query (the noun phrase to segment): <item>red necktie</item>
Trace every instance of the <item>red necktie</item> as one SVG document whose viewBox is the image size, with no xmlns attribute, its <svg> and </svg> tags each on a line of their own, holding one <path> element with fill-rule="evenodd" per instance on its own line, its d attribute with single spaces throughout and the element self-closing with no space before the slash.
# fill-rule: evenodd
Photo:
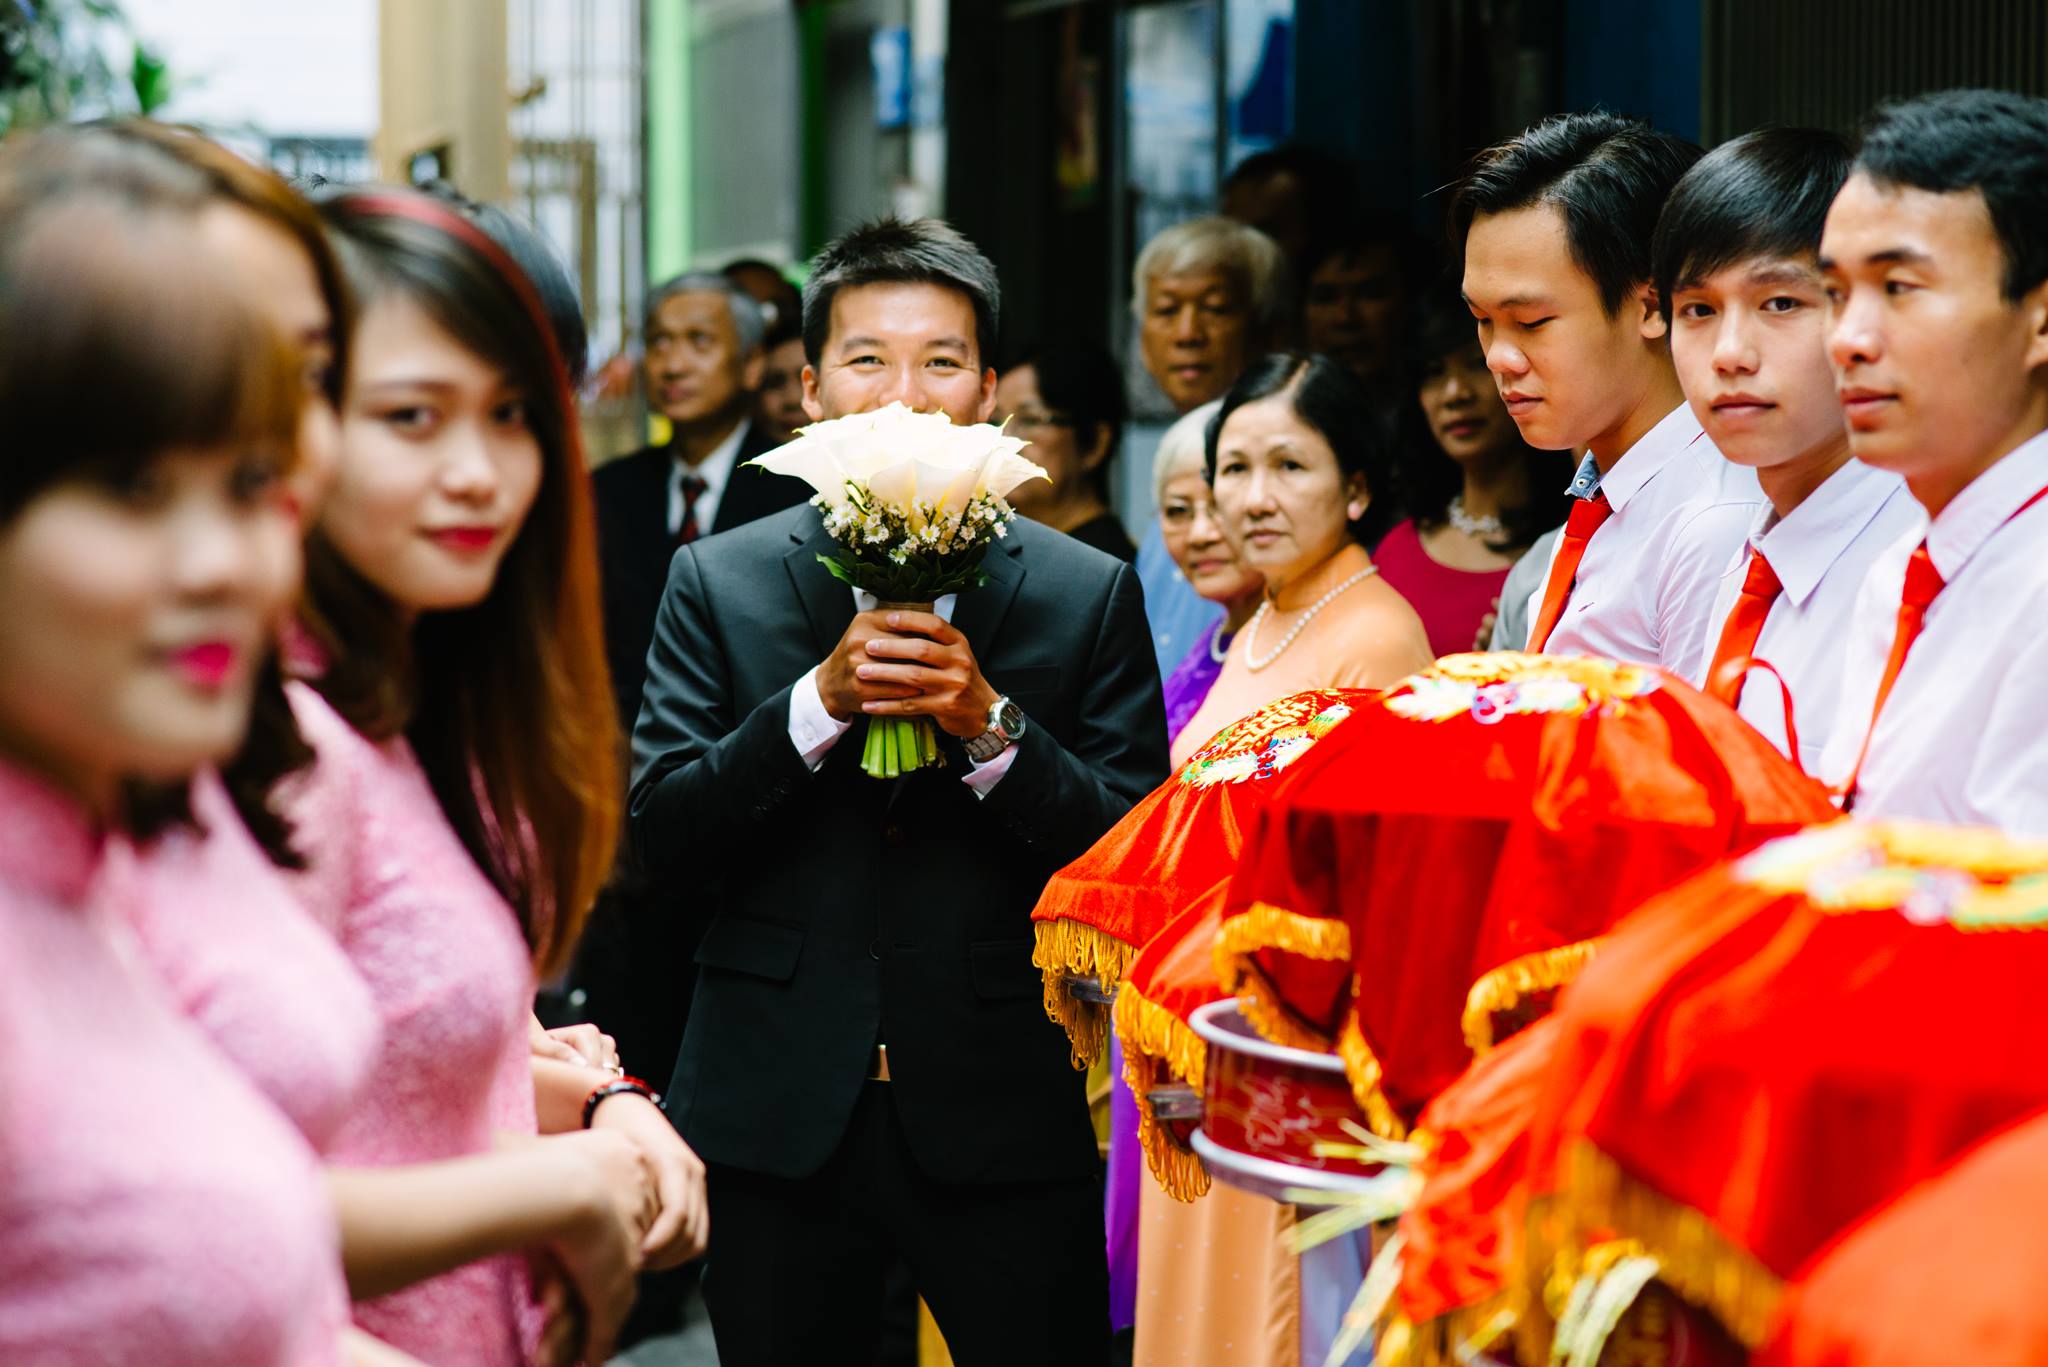
<svg viewBox="0 0 2048 1367">
<path fill-rule="evenodd" d="M 682 517 L 675 536 L 675 541 L 678 546 L 689 544 L 699 537 L 700 531 L 695 514 L 695 508 L 698 500 L 708 487 L 707 481 L 692 473 L 685 473 L 681 478 L 681 489 L 683 504 Z"/>
<path fill-rule="evenodd" d="M 1844 810 L 1851 805 L 1875 727 L 1912 647 L 1923 627 L 1928 608 L 1946 583 L 1932 561 L 1924 538 L 1913 553 L 1908 563 L 1892 646 L 1876 695 L 1869 724 L 1857 757 L 1848 777 L 1837 791 L 1845 798 Z"/>
<path fill-rule="evenodd" d="M 1705 678 L 1705 692 L 1734 707 L 1741 694 L 1746 672 L 1762 628 L 1783 585 L 1762 553 L 1752 550 L 1741 592 L 1727 618 Z"/>
<path fill-rule="evenodd" d="M 1605 493 L 1596 493 L 1592 497 L 1579 500 L 1572 508 L 1547 581 L 1543 601 L 1525 647 L 1531 653 L 1541 653 L 1562 615 L 1576 580 L 1577 571 L 1591 537 L 1613 512 Z"/>
</svg>

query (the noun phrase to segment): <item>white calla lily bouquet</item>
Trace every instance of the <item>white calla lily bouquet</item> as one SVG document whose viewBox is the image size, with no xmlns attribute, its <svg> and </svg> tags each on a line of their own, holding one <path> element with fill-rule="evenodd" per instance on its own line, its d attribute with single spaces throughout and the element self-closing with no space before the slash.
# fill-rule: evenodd
<svg viewBox="0 0 2048 1367">
<path fill-rule="evenodd" d="M 956 425 L 943 413 L 919 413 L 897 402 L 882 409 L 808 425 L 789 443 L 750 462 L 770 472 L 808 482 L 838 552 L 817 558 L 840 581 L 874 595 L 883 605 L 928 607 L 937 597 L 977 588 L 987 580 L 982 563 L 991 544 L 1004 537 L 1015 513 L 1005 496 L 1030 478 L 1048 478 L 1044 469 L 1020 455 L 1027 443 L 990 424 Z M 940 761 L 936 732 L 929 718 L 870 720 L 862 767 L 877 777 L 893 777 Z"/>
</svg>

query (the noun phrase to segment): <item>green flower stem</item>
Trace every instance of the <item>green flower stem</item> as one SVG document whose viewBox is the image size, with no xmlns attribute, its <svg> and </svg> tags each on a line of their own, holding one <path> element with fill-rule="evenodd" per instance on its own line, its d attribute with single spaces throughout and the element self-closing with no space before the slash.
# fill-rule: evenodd
<svg viewBox="0 0 2048 1367">
<path fill-rule="evenodd" d="M 895 778 L 922 768 L 944 765 L 944 759 L 939 749 L 936 730 L 929 718 L 871 718 L 868 722 L 863 748 L 862 769 L 873 778 Z"/>
</svg>

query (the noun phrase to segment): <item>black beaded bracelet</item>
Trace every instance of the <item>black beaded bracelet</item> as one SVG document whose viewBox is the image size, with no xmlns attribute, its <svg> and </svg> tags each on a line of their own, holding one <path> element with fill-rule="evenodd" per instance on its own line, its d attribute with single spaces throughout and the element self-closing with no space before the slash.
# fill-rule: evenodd
<svg viewBox="0 0 2048 1367">
<path fill-rule="evenodd" d="M 582 1114 L 582 1128 L 590 1129 L 597 1107 L 609 1096 L 628 1093 L 641 1096 L 659 1108 L 662 1099 L 647 1083 L 634 1077 L 623 1076 L 601 1085 L 590 1092 L 583 1103 Z"/>
</svg>

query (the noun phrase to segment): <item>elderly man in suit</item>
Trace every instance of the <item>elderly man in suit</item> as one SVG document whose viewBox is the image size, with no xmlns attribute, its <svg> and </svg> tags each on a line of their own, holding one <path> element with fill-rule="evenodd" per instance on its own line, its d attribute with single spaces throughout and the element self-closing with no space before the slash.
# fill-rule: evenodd
<svg viewBox="0 0 2048 1367">
<path fill-rule="evenodd" d="M 1028 915 L 1049 874 L 1083 851 L 1167 773 L 1160 688 L 1134 572 L 1111 557 L 1022 519 L 987 557 L 988 583 L 926 612 L 884 611 L 831 576 L 816 557 L 831 546 L 816 509 L 802 506 L 677 554 L 662 603 L 634 745 L 631 823 L 635 848 L 676 917 L 705 917 L 696 998 L 670 1091 L 670 1115 L 710 1165 L 714 1228 L 705 1294 L 726 1367 L 873 1361 L 885 1265 L 903 1259 L 961 1366 L 1104 1362 L 1109 1328 L 1095 1148 L 1080 1075 L 1042 1008 Z M 900 402 L 972 424 L 993 411 L 994 268 L 970 243 L 940 222 L 884 220 L 849 232 L 822 253 L 804 294 L 806 411 L 819 420 Z M 853 723 L 872 716 L 929 716 L 943 733 L 947 765 L 884 782 L 863 773 Z"/>
<path fill-rule="evenodd" d="M 674 277 L 651 292 L 645 318 L 645 380 L 650 406 L 668 419 L 671 439 L 602 466 L 593 475 L 603 572 L 608 652 L 623 722 L 630 726 L 639 706 L 647 652 L 671 557 L 679 545 L 739 526 L 806 500 L 811 491 L 799 481 L 768 474 L 746 463 L 778 443 L 750 420 L 763 374 L 765 320 L 757 300 L 721 273 L 699 272 Z"/>
</svg>

